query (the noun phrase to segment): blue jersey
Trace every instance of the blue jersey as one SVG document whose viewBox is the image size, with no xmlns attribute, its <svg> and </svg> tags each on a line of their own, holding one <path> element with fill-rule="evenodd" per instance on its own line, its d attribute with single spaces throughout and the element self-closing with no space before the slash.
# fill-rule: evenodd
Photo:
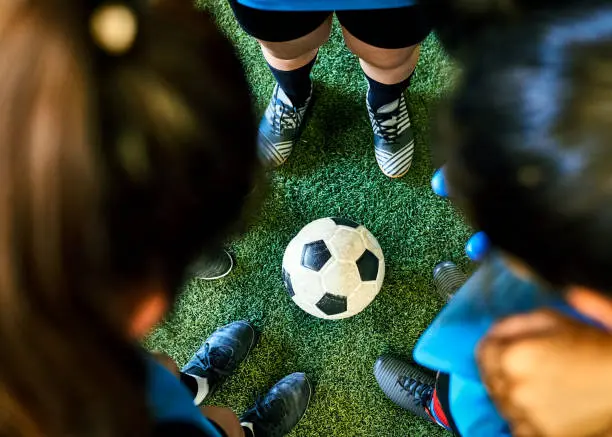
<svg viewBox="0 0 612 437">
<path fill-rule="evenodd" d="M 180 380 L 151 358 L 147 358 L 148 381 L 147 382 L 148 406 L 153 418 L 155 424 L 162 424 L 166 422 L 189 424 L 201 431 L 203 436 L 210 437 L 222 437 L 215 426 L 203 416 L 199 409 L 194 404 L 193 399 L 189 392 L 183 385 Z"/>
<path fill-rule="evenodd" d="M 246 6 L 257 9 L 276 11 L 322 11 L 345 10 L 360 10 L 385 9 L 412 6 L 416 5 L 416 0 L 238 0 L 238 2 Z"/>
<path fill-rule="evenodd" d="M 511 435 L 508 425 L 499 414 L 488 395 L 480 378 L 475 356 L 475 351 L 479 342 L 487 332 L 499 319 L 512 315 L 529 312 L 540 308 L 549 307 L 586 322 L 591 322 L 577 313 L 555 294 L 543 290 L 532 283 L 519 279 L 508 270 L 501 259 L 494 259 L 485 265 L 468 280 L 441 312 L 419 340 L 414 352 L 414 358 L 420 365 L 449 374 L 450 379 L 449 394 L 450 412 L 461 435 L 471 437 L 506 437 Z"/>
</svg>

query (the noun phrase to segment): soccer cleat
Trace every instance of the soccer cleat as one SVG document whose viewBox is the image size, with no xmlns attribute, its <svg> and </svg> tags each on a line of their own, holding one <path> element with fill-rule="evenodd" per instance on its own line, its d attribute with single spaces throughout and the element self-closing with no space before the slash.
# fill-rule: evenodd
<svg viewBox="0 0 612 437">
<path fill-rule="evenodd" d="M 368 111 L 374 134 L 374 147 L 376 160 L 383 173 L 390 178 L 399 178 L 405 175 L 410 169 L 413 157 L 415 141 L 411 126 L 406 97 L 402 95 L 399 99 L 384 105 L 374 112 L 366 99 Z"/>
<path fill-rule="evenodd" d="M 258 141 L 258 155 L 264 166 L 269 167 L 275 167 L 279 166 L 285 162 L 291 153 L 294 145 L 298 139 L 302 129 L 304 117 L 311 101 L 312 93 L 301 107 L 295 107 L 280 86 L 276 83 L 271 99 L 259 126 Z"/>
<path fill-rule="evenodd" d="M 294 373 L 280 380 L 262 399 L 257 401 L 255 406 L 245 413 L 239 421 L 246 426 L 252 426 L 255 436 L 280 437 L 289 433 L 298 423 L 306 412 L 312 393 L 312 386 L 304 373 Z"/>
<path fill-rule="evenodd" d="M 199 279 L 208 280 L 214 280 L 222 278 L 228 275 L 232 270 L 234 266 L 234 262 L 232 256 L 226 250 L 222 250 L 212 257 L 206 256 L 198 260 L 190 267 L 191 275 Z"/>
<path fill-rule="evenodd" d="M 435 378 L 429 375 L 415 366 L 387 355 L 383 355 L 377 359 L 374 368 L 374 374 L 379 385 L 388 398 L 390 398 L 394 403 L 418 416 L 435 423 L 427 411 L 428 406 L 432 399 L 434 391 L 435 382 Z"/>
<path fill-rule="evenodd" d="M 236 370 L 239 365 L 247 356 L 256 341 L 258 336 L 254 327 L 248 321 L 237 321 L 217 329 L 203 344 L 181 371 L 187 374 L 207 379 L 210 394 L 232 373 Z"/>
<path fill-rule="evenodd" d="M 433 273 L 433 276 L 436 290 L 441 297 L 446 301 L 449 301 L 452 297 L 463 285 L 467 281 L 467 277 L 455 264 L 450 261 L 444 261 L 435 266 Z"/>
</svg>

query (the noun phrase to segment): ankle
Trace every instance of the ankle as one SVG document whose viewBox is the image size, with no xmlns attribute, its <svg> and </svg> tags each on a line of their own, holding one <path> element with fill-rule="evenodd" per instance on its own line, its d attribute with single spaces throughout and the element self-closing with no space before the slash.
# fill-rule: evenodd
<svg viewBox="0 0 612 437">
<path fill-rule="evenodd" d="M 203 402 L 210 392 L 210 386 L 208 378 L 196 376 L 197 375 L 186 375 L 192 377 L 196 385 L 196 389 L 194 397 L 194 404 L 197 406 Z"/>
<path fill-rule="evenodd" d="M 295 107 L 301 107 L 306 103 L 311 94 L 312 88 L 312 82 L 310 76 L 311 71 L 316 61 L 316 54 L 308 63 L 296 69 L 288 71 L 279 69 L 269 64 L 269 68 L 281 89 L 283 90 L 291 102 Z"/>
<path fill-rule="evenodd" d="M 253 423 L 247 422 L 243 422 L 245 423 L 241 423 L 241 426 L 245 437 L 255 437 L 255 435 Z"/>
<path fill-rule="evenodd" d="M 214 424 L 220 430 L 228 437 L 241 437 L 245 434 L 238 418 L 234 412 L 230 409 L 225 407 L 207 406 L 200 408 L 201 413 Z"/>
<path fill-rule="evenodd" d="M 369 85 L 368 90 L 367 99 L 371 109 L 375 112 L 383 106 L 398 100 L 403 94 L 403 93 L 410 85 L 413 75 L 412 73 L 409 77 L 398 83 L 389 85 L 381 83 L 365 75 Z"/>
</svg>

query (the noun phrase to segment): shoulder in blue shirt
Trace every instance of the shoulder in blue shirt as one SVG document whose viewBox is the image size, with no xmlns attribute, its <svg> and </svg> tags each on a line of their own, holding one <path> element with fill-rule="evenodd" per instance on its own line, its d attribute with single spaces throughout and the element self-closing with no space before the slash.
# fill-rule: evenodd
<svg viewBox="0 0 612 437">
<path fill-rule="evenodd" d="M 509 428 L 497 411 L 480 379 L 475 354 L 476 348 L 479 342 L 496 321 L 507 316 L 528 312 L 545 307 L 551 307 L 575 317 L 575 312 L 556 294 L 544 291 L 533 284 L 517 278 L 505 266 L 503 260 L 496 258 L 482 266 L 458 292 L 441 312 L 419 340 L 414 352 L 414 358 L 420 364 L 431 369 L 448 373 L 450 377 L 449 402 L 451 413 L 461 435 L 472 437 L 501 437 L 510 435 Z"/>
<path fill-rule="evenodd" d="M 148 383 L 147 389 L 149 409 L 156 424 L 167 422 L 180 423 L 184 423 L 195 427 L 203 432 L 203 436 L 210 437 L 222 437 L 213 424 L 203 416 L 199 409 L 194 405 L 193 400 L 189 392 L 178 379 L 164 368 L 149 357 L 147 357 Z"/>
</svg>

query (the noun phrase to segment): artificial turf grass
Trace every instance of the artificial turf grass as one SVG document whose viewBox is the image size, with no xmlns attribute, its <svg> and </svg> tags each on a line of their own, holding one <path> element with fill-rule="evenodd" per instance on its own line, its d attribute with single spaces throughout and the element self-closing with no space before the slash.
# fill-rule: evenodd
<svg viewBox="0 0 612 437">
<path fill-rule="evenodd" d="M 288 162 L 270 175 L 270 190 L 255 220 L 246 233 L 232 242 L 231 247 L 237 259 L 236 270 L 225 279 L 213 282 L 193 281 L 187 285 L 174 313 L 147 341 L 147 346 L 166 351 L 183 364 L 216 327 L 234 320 L 247 319 L 254 321 L 263 335 L 249 358 L 207 403 L 229 406 L 239 414 L 252 405 L 255 393 L 263 393 L 280 378 L 295 371 L 306 371 L 315 384 L 315 394 L 307 414 L 291 436 L 442 436 L 445 432 L 394 406 L 379 389 L 372 373 L 374 361 L 382 353 L 389 352 L 408 359 L 415 342 L 442 305 L 432 290 L 431 272 L 436 262 L 449 259 L 467 267 L 463 247 L 471 232 L 449 203 L 433 194 L 429 184 L 433 169 L 430 163 L 430 110 L 451 79 L 450 65 L 434 37 L 427 38 L 410 92 L 411 115 L 416 137 L 415 161 L 408 175 L 399 180 L 390 180 L 381 173 L 374 158 L 371 131 L 365 106 L 366 83 L 356 60 L 344 47 L 336 22 L 332 38 L 322 49 L 313 72 L 316 98 L 308 125 Z M 378 239 L 386 256 L 387 273 L 382 291 L 370 307 L 354 318 L 333 322 L 312 318 L 294 305 L 282 287 L 281 262 L 286 245 L 301 228 L 312 220 L 327 216 L 343 216 L 364 224 Z M 272 91 L 273 80 L 255 42 L 239 29 L 225 0 L 215 0 L 201 5 L 213 11 L 218 23 L 235 44 L 249 78 L 258 115 L 262 113 Z"/>
</svg>

